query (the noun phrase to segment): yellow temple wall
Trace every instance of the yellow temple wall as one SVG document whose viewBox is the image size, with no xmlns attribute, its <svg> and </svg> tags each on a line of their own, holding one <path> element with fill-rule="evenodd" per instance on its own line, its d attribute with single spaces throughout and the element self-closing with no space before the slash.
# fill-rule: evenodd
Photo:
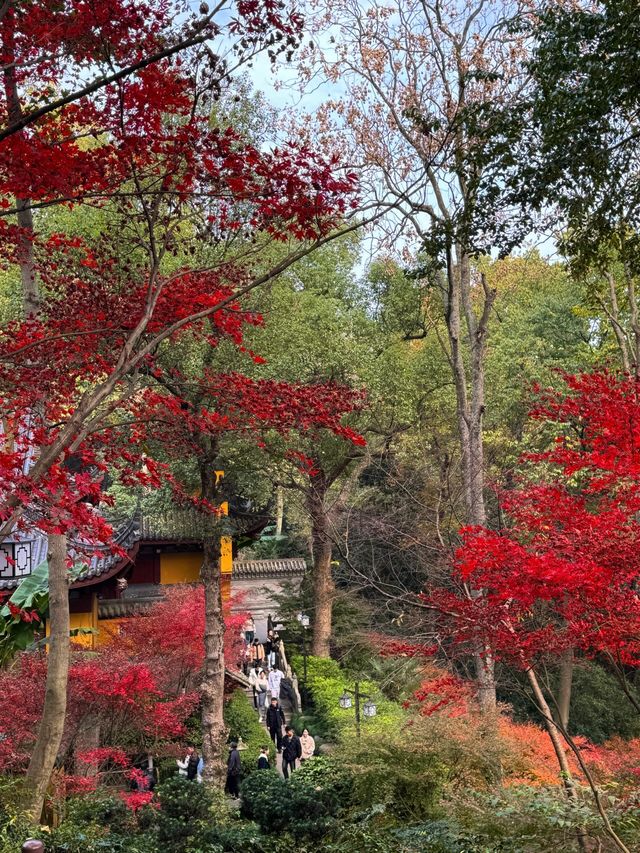
<svg viewBox="0 0 640 853">
<path fill-rule="evenodd" d="M 94 620 L 94 613 L 70 613 L 70 630 L 79 629 L 97 629 L 97 620 Z M 81 635 L 72 636 L 71 641 L 75 644 L 81 645 L 88 648 L 94 648 L 95 644 L 95 635 L 91 634 L 79 634 Z"/>
<path fill-rule="evenodd" d="M 162 553 L 160 556 L 160 583 L 164 585 L 169 584 L 194 583 L 198 581 L 203 559 L 202 552 L 188 553 Z"/>
</svg>

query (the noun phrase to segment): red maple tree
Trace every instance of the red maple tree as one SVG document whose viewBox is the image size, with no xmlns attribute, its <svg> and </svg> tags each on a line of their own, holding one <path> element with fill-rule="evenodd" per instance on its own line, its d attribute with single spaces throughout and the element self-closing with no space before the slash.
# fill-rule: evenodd
<svg viewBox="0 0 640 853">
<path fill-rule="evenodd" d="M 166 372 L 157 353 L 187 334 L 213 345 L 226 337 L 241 344 L 241 296 L 271 279 L 335 232 L 354 205 L 354 176 L 341 172 L 334 155 L 320 156 L 294 141 L 268 152 L 245 141 L 233 130 L 212 122 L 212 106 L 231 71 L 264 49 L 273 56 L 297 47 L 302 25 L 300 15 L 275 0 L 238 0 L 231 15 L 217 5 L 211 14 L 203 3 L 200 17 L 184 16 L 170 0 L 120 0 L 103 9 L 75 0 L 23 4 L 10 0 L 0 8 L 0 52 L 3 62 L 3 85 L 0 94 L 0 218 L 2 262 L 21 271 L 23 317 L 0 331 L 0 403 L 3 413 L 3 446 L 0 451 L 0 537 L 35 524 L 50 536 L 51 676 L 42 727 L 28 774 L 36 792 L 32 812 L 36 820 L 61 732 L 67 665 L 65 533 L 80 530 L 88 545 L 109 540 L 111 530 L 93 507 L 106 468 L 118 472 L 123 481 L 159 485 L 161 472 L 138 446 L 135 428 L 127 419 L 152 420 L 141 404 L 140 379 Z M 99 239 L 35 229 L 33 212 L 61 204 L 81 210 L 99 207 L 105 223 Z M 266 268 L 259 260 L 270 243 L 284 244 L 278 260 Z"/>
<path fill-rule="evenodd" d="M 495 653 L 517 665 L 527 667 L 574 647 L 589 656 L 604 654 L 623 665 L 637 666 L 640 661 L 640 600 L 637 594 L 640 565 L 637 543 L 640 532 L 640 395 L 636 378 L 604 372 L 565 377 L 566 390 L 544 393 L 532 416 L 552 432 L 550 449 L 524 456 L 521 484 L 499 496 L 510 525 L 500 532 L 479 528 L 465 530 L 463 543 L 456 556 L 456 571 L 463 584 L 485 591 L 482 597 L 458 596 L 445 605 L 456 613 L 460 639 L 479 628 L 489 633 Z"/>
<path fill-rule="evenodd" d="M 570 749 L 590 787 L 607 834 L 618 850 L 627 850 L 610 825 L 593 775 L 576 739 L 571 737 L 559 713 L 555 714 L 537 676 L 542 663 L 558 664 L 564 654 L 576 650 L 589 657 L 604 656 L 624 673 L 624 668 L 640 663 L 640 556 L 636 547 L 640 531 L 640 391 L 636 377 L 603 371 L 575 376 L 565 375 L 565 389 L 540 393 L 540 403 L 532 413 L 550 439 L 548 449 L 524 456 L 520 481 L 513 490 L 499 495 L 510 525 L 499 532 L 475 527 L 463 531 L 463 542 L 454 559 L 458 591 L 428 590 L 421 600 L 440 614 L 440 626 L 458 648 L 472 650 L 476 636 L 487 637 L 493 654 L 524 670 L 556 754 L 567 795 L 574 801 L 576 795 L 562 737 Z M 585 832 L 580 829 L 577 840 L 585 847 Z"/>
</svg>

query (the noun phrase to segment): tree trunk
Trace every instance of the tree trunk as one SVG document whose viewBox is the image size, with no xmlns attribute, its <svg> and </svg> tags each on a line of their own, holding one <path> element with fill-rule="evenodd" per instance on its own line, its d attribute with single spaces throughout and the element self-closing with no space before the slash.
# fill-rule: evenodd
<svg viewBox="0 0 640 853">
<path fill-rule="evenodd" d="M 276 489 L 276 528 L 275 533 L 276 537 L 280 537 L 282 535 L 284 516 L 284 488 L 279 484 Z"/>
<path fill-rule="evenodd" d="M 488 289 L 483 277 L 484 304 L 480 318 L 476 317 L 471 295 L 471 269 L 469 257 L 457 246 L 455 262 L 452 247 L 448 247 L 446 262 L 447 288 L 445 311 L 450 351 L 450 360 L 456 394 L 456 413 L 461 456 L 462 479 L 466 524 L 483 526 L 487 523 L 484 495 L 484 466 L 483 427 L 485 383 L 484 367 L 488 321 L 495 294 Z M 478 637 L 474 657 L 480 707 L 484 713 L 494 713 L 496 708 L 496 695 L 493 654 L 485 638 Z M 462 336 L 467 336 L 470 359 L 468 367 L 463 354 Z M 464 314 L 465 330 L 461 324 Z"/>
<path fill-rule="evenodd" d="M 65 535 L 50 535 L 48 544 L 50 633 L 45 698 L 41 722 L 27 772 L 28 798 L 28 811 L 34 823 L 39 823 L 47 790 L 63 736 L 67 701 L 67 686 L 70 652 L 70 630 L 67 563 L 67 539 Z"/>
<path fill-rule="evenodd" d="M 574 654 L 573 649 L 567 649 L 563 655 L 561 661 L 559 678 L 558 701 L 558 711 L 560 723 L 563 729 L 567 730 L 569 722 L 573 672 L 574 664 Z"/>
<path fill-rule="evenodd" d="M 223 788 L 226 777 L 226 764 L 224 756 L 227 732 L 223 717 L 225 664 L 224 659 L 224 628 L 221 580 L 219 563 L 220 547 L 220 536 L 216 533 L 203 538 L 203 563 L 200 577 L 204 586 L 205 608 L 205 658 L 203 679 L 200 688 L 201 701 L 202 753 L 204 764 L 203 779 L 207 783 Z M 216 495 L 215 466 L 206 453 L 201 468 L 202 497 L 213 503 Z"/>
<path fill-rule="evenodd" d="M 312 655 L 325 658 L 330 657 L 330 641 L 332 630 L 332 612 L 335 587 L 332 575 L 332 543 L 329 535 L 330 525 L 325 503 L 327 490 L 326 477 L 321 473 L 311 478 L 310 490 L 307 497 L 308 510 L 312 524 L 313 558 L 313 599 L 314 603 L 313 620 Z"/>
<path fill-rule="evenodd" d="M 578 799 L 573 778 L 559 730 L 553 721 L 551 711 L 533 669 L 528 669 L 527 674 L 537 705 L 543 717 L 546 729 L 551 740 L 561 773 L 563 787 L 568 800 L 572 803 L 577 803 Z M 580 849 L 587 852 L 593 850 L 592 842 L 584 828 L 578 827 L 577 836 Z"/>
<path fill-rule="evenodd" d="M 204 762 L 203 781 L 222 787 L 226 778 L 224 754 L 227 732 L 223 715 L 224 689 L 224 628 L 219 563 L 219 537 L 207 537 L 204 543 L 204 555 L 201 578 L 204 585 L 205 603 L 205 660 L 203 681 L 200 687 L 202 730 L 203 739 L 202 748 L 202 755 Z"/>
</svg>

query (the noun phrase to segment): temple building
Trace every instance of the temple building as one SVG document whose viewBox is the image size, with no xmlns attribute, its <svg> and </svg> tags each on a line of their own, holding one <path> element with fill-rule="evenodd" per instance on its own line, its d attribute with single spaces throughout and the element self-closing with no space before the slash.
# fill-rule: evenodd
<svg viewBox="0 0 640 853">
<path fill-rule="evenodd" d="M 71 629 L 93 629 L 74 640 L 94 649 L 107 634 L 101 629 L 108 627 L 111 635 L 120 621 L 141 613 L 149 606 L 160 599 L 168 586 L 198 582 L 203 558 L 203 517 L 194 511 L 176 509 L 162 513 L 147 514 L 139 510 L 115 530 L 114 541 L 127 556 L 116 556 L 107 547 L 92 556 L 89 563 L 72 581 L 69 592 Z M 273 595 L 282 591 L 285 583 L 300 584 L 306 568 L 304 558 L 257 560 L 234 560 L 238 544 L 257 539 L 271 519 L 267 514 L 251 513 L 245 502 L 231 500 L 222 510 L 228 515 L 231 534 L 222 536 L 219 560 L 224 598 L 242 591 L 242 609 L 252 613 L 257 624 L 266 623 L 267 614 L 275 611 Z M 46 560 L 47 540 L 44 534 L 19 533 L 0 544 L 0 601 L 4 600 Z M 83 551 L 83 543 L 70 539 L 70 553 Z"/>
</svg>

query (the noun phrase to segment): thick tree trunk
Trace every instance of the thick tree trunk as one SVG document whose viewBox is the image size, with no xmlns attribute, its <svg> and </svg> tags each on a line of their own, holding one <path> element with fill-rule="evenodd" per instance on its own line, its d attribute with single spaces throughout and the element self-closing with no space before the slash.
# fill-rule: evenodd
<svg viewBox="0 0 640 853">
<path fill-rule="evenodd" d="M 35 823 L 39 823 L 47 790 L 63 736 L 67 701 L 67 686 L 70 652 L 70 632 L 67 559 L 67 540 L 65 535 L 50 535 L 49 540 L 49 621 L 50 627 L 45 699 L 41 722 L 27 772 L 28 811 Z"/>
<path fill-rule="evenodd" d="M 202 755 L 204 762 L 204 770 L 203 777 L 206 782 L 222 787 L 226 778 L 224 754 L 227 732 L 223 715 L 224 687 L 224 629 L 219 562 L 219 537 L 207 537 L 204 543 L 204 557 L 201 572 L 201 579 L 204 585 L 205 603 L 205 659 L 203 680 L 200 687 L 202 732 Z"/>
<path fill-rule="evenodd" d="M 227 732 L 223 717 L 225 664 L 224 657 L 224 628 L 221 580 L 219 563 L 220 549 L 220 536 L 216 533 L 206 537 L 203 542 L 203 563 L 201 571 L 201 580 L 204 586 L 205 608 L 205 658 L 203 678 L 200 688 L 201 701 L 202 753 L 204 764 L 203 778 L 206 782 L 223 788 L 226 777 L 225 748 Z M 214 502 L 216 497 L 215 465 L 210 453 L 206 453 L 201 468 L 202 495 L 207 501 Z"/>
<path fill-rule="evenodd" d="M 314 603 L 313 620 L 312 654 L 319 657 L 330 658 L 330 641 L 332 630 L 332 612 L 335 587 L 332 575 L 332 544 L 330 536 L 330 523 L 326 508 L 327 483 L 323 474 L 319 474 L 311 478 L 311 484 L 307 499 L 308 509 L 312 524 L 313 560 L 313 599 Z"/>
<path fill-rule="evenodd" d="M 314 530 L 314 570 L 313 583 L 314 605 L 314 618 L 312 648 L 312 655 L 326 658 L 330 657 L 330 641 L 332 630 L 332 612 L 335 587 L 332 575 L 332 550 L 330 541 L 321 537 L 319 531 Z"/>
<path fill-rule="evenodd" d="M 447 254 L 447 291 L 445 311 L 450 351 L 450 360 L 456 394 L 456 413 L 461 456 L 462 479 L 466 524 L 484 526 L 486 522 L 484 491 L 484 479 L 483 418 L 485 406 L 485 379 L 484 368 L 488 320 L 495 294 L 488 289 L 483 278 L 484 302 L 481 316 L 477 319 L 471 296 L 471 274 L 470 259 L 458 247 L 455 262 L 451 247 Z M 493 713 L 496 708 L 496 696 L 493 655 L 485 638 L 478 637 L 474 655 L 479 703 L 484 713 Z M 469 358 L 464 357 L 463 336 L 467 339 Z M 465 327 L 463 332 L 463 316 Z"/>
</svg>

